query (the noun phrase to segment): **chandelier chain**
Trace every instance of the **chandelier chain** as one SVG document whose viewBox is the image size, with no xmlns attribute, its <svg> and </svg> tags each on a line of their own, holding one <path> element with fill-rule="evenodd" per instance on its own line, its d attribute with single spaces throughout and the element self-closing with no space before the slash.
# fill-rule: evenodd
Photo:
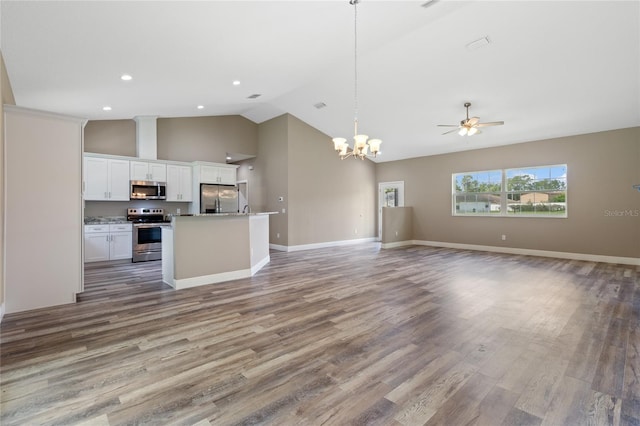
<svg viewBox="0 0 640 426">
<path fill-rule="evenodd" d="M 351 4 L 353 4 L 354 8 L 354 135 L 358 135 L 358 69 L 358 51 L 357 28 L 357 5 L 360 0 L 351 0 Z"/>
</svg>

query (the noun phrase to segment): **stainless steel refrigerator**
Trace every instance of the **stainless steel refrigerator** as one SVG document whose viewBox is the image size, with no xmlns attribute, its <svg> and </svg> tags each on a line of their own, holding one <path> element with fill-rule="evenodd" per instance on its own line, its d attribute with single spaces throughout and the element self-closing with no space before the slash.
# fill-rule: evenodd
<svg viewBox="0 0 640 426">
<path fill-rule="evenodd" d="M 227 185 L 201 184 L 200 195 L 200 213 L 236 213 L 239 211 L 238 200 L 238 188 L 235 186 Z"/>
</svg>

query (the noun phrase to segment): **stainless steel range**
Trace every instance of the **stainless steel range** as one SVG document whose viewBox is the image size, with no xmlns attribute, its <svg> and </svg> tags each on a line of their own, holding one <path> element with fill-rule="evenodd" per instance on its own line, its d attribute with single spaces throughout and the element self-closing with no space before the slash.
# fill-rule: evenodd
<svg viewBox="0 0 640 426">
<path fill-rule="evenodd" d="M 133 242 L 133 251 L 132 262 L 138 262 L 156 260 L 162 259 L 162 247 L 161 230 L 163 225 L 166 225 L 171 221 L 165 220 L 163 209 L 157 208 L 129 208 L 127 212 L 127 220 L 133 222 L 133 230 L 132 234 Z"/>
</svg>

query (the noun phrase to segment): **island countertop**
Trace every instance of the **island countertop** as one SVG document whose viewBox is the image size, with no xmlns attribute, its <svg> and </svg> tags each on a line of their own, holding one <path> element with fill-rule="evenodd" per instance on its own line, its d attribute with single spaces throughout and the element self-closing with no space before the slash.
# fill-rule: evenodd
<svg viewBox="0 0 640 426">
<path fill-rule="evenodd" d="M 236 216 L 254 216 L 267 215 L 278 214 L 278 212 L 270 211 L 271 212 L 266 212 L 244 213 L 237 213 L 233 212 L 229 213 L 207 213 L 189 214 L 171 215 L 172 218 L 185 217 L 213 217 Z"/>
</svg>

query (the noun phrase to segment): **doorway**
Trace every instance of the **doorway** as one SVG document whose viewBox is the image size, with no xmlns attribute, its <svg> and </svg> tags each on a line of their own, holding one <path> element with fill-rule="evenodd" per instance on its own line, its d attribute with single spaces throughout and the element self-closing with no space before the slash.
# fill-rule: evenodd
<svg viewBox="0 0 640 426">
<path fill-rule="evenodd" d="M 381 240 L 382 232 L 382 207 L 404 207 L 404 181 L 395 181 L 393 182 L 383 182 L 379 183 L 378 196 L 378 240 Z"/>
<path fill-rule="evenodd" d="M 238 192 L 238 206 L 239 212 L 244 213 L 249 213 L 250 211 L 249 203 L 248 182 L 247 180 L 242 180 L 237 182 Z"/>
</svg>

